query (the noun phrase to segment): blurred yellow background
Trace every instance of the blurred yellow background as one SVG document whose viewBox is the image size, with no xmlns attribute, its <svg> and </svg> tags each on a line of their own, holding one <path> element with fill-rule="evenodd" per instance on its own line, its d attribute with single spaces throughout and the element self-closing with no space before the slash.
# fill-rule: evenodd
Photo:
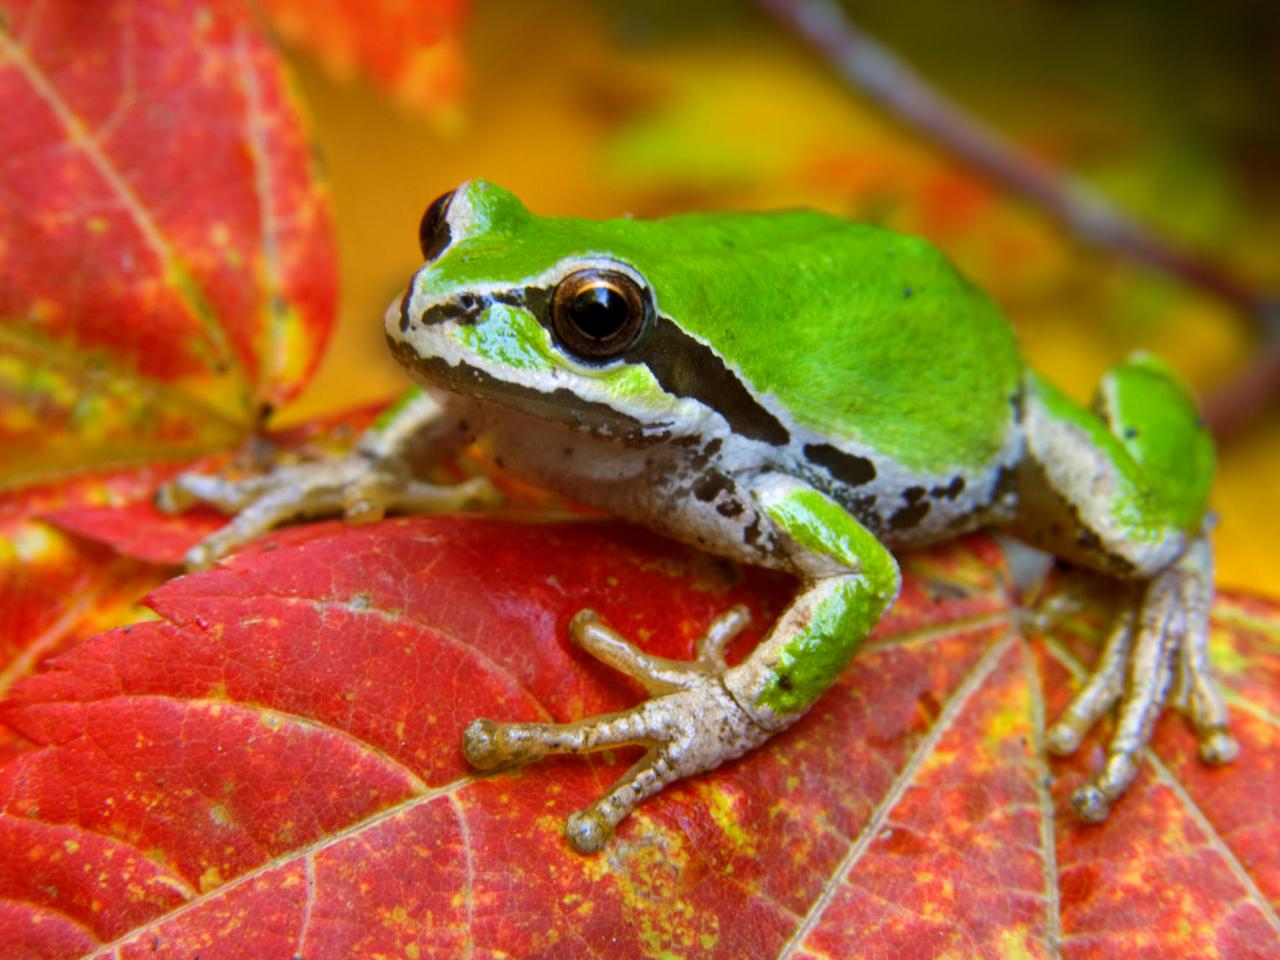
<svg viewBox="0 0 1280 960">
<path fill-rule="evenodd" d="M 587 2 L 580 0 L 493 1 L 476 5 L 464 43 L 471 87 L 460 102 L 429 115 L 401 107 L 359 80 L 334 80 L 299 50 L 292 58 L 331 180 L 341 264 L 340 322 L 315 381 L 282 415 L 284 424 L 396 394 L 407 383 L 382 344 L 381 313 L 421 263 L 416 241 L 418 220 L 430 200 L 468 177 L 485 176 L 515 191 L 535 213 L 593 216 L 654 215 L 685 209 L 814 206 L 931 237 L 1004 305 L 1033 364 L 1083 400 L 1105 367 L 1139 346 L 1165 355 L 1202 392 L 1225 383 L 1254 350 L 1254 332 L 1230 310 L 1172 280 L 1077 244 L 1038 212 L 967 171 L 848 88 L 807 47 L 745 3 Z M 1267 69 L 1240 55 L 1238 45 L 1280 36 L 1264 24 L 1245 37 L 1251 5 L 1237 2 L 1200 14 L 1154 2 L 1099 7 L 985 0 L 966 5 L 867 3 L 853 9 L 860 21 L 940 87 L 997 128 L 1094 184 L 1121 206 L 1158 230 L 1221 259 L 1264 289 L 1280 290 L 1280 199 L 1274 171 L 1280 133 L 1252 69 Z M 1216 491 L 1220 583 L 1280 597 L 1280 418 L 1273 409 L 1224 442 Z"/>
</svg>

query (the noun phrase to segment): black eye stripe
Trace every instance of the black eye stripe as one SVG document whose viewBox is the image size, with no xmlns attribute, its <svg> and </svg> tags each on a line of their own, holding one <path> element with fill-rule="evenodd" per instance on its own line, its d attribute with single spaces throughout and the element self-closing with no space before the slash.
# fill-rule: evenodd
<svg viewBox="0 0 1280 960">
<path fill-rule="evenodd" d="M 738 434 L 776 446 L 786 446 L 790 441 L 790 433 L 780 421 L 758 401 L 754 392 L 724 362 L 714 351 L 688 334 L 672 319 L 660 314 L 654 319 L 647 333 L 626 352 L 625 360 L 646 365 L 663 390 L 672 395 L 691 398 L 720 413 Z"/>
<path fill-rule="evenodd" d="M 628 362 L 647 366 L 663 390 L 675 396 L 691 398 L 720 413 L 739 434 L 777 446 L 784 446 L 791 441 L 789 431 L 772 413 L 759 403 L 751 389 L 708 347 L 688 334 L 674 320 L 656 313 L 646 290 L 646 309 L 651 312 L 633 340 L 617 354 Z M 461 300 L 435 304 L 424 312 L 420 319 L 424 325 L 442 322 L 477 322 L 484 309 L 494 302 L 526 310 L 556 336 L 551 305 L 555 290 L 547 287 L 528 286 L 471 295 L 464 306 Z"/>
</svg>

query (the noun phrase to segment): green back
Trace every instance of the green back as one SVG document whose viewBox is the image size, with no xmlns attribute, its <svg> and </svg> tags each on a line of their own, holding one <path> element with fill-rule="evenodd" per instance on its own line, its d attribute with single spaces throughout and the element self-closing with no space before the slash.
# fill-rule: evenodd
<svg viewBox="0 0 1280 960">
<path fill-rule="evenodd" d="M 651 283 L 659 311 L 710 346 L 762 396 L 775 400 L 799 424 L 829 436 L 859 441 L 917 470 L 940 470 L 985 462 L 998 451 L 1007 434 L 1022 364 L 1012 332 L 994 304 L 956 272 L 944 256 L 924 240 L 814 212 L 684 214 L 660 220 L 548 218 L 531 216 L 514 195 L 481 180 L 462 187 L 473 211 L 472 222 L 436 264 L 432 286 L 442 293 L 451 288 L 532 277 L 568 256 L 607 256 L 628 262 Z"/>
</svg>

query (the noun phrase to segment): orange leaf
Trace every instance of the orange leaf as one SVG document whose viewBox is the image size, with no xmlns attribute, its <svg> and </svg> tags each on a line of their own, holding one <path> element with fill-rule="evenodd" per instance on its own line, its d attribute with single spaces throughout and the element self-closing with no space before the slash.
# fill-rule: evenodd
<svg viewBox="0 0 1280 960">
<path fill-rule="evenodd" d="M 359 72 L 406 105 L 442 117 L 456 104 L 466 80 L 460 31 L 467 12 L 467 0 L 264 0 L 264 7 L 282 38 L 309 51 L 333 73 L 343 78 Z"/>
</svg>

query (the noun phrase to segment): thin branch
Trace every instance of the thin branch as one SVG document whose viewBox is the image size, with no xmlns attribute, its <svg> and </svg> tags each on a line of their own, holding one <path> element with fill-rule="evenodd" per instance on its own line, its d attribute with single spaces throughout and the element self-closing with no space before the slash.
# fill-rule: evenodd
<svg viewBox="0 0 1280 960">
<path fill-rule="evenodd" d="M 1259 412 L 1267 407 L 1280 390 L 1280 336 L 1274 333 L 1260 347 L 1255 356 L 1237 371 L 1227 383 L 1210 394 L 1205 400 L 1203 406 L 1205 420 L 1216 436 L 1223 437 L 1244 426 Z"/>
<path fill-rule="evenodd" d="M 1245 315 L 1269 344 L 1280 342 L 1280 301 L 1251 288 L 1220 263 L 1169 242 L 1121 212 L 1085 183 L 1062 172 L 974 118 L 968 111 L 939 92 L 893 52 L 856 26 L 833 0 L 756 0 L 758 5 L 811 44 L 863 95 L 1005 188 L 1047 211 L 1082 241 L 1159 270 L 1224 301 Z M 1209 422 L 1219 434 L 1241 424 L 1280 390 L 1280 346 L 1267 346 L 1258 358 L 1206 404 Z"/>
</svg>

